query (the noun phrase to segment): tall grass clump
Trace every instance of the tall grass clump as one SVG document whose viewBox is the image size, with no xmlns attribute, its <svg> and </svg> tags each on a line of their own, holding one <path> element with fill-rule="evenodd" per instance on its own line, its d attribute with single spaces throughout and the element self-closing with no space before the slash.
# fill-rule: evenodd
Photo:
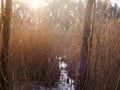
<svg viewBox="0 0 120 90">
<path fill-rule="evenodd" d="M 54 27 L 51 25 L 44 27 L 44 24 L 34 27 L 28 27 L 26 28 L 25 24 L 21 24 L 17 23 L 19 24 L 14 24 L 11 26 L 10 49 L 10 53 L 8 67 L 10 79 L 13 89 L 24 90 L 19 88 L 28 88 L 28 90 L 36 83 L 34 82 L 38 83 L 36 85 L 50 87 L 57 81 L 59 80 L 59 76 L 60 74 L 58 62 L 55 56 L 57 56 L 59 54 L 59 40 L 58 41 L 53 32 L 54 32 Z M 48 29 L 50 28 L 51 30 Z M 36 87 L 38 86 L 34 86 Z"/>
</svg>

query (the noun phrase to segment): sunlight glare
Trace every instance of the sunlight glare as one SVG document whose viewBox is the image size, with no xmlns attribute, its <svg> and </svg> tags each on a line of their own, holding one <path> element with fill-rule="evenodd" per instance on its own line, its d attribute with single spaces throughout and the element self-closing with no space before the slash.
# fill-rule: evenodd
<svg viewBox="0 0 120 90">
<path fill-rule="evenodd" d="M 44 1 L 42 0 L 29 0 L 29 4 L 31 8 L 36 9 L 40 6 L 39 5 L 44 3 Z"/>
<path fill-rule="evenodd" d="M 31 7 L 35 9 L 36 8 L 38 7 L 38 2 L 36 1 L 31 0 L 30 3 Z"/>
<path fill-rule="evenodd" d="M 120 0 L 110 0 L 111 4 L 114 5 L 116 3 L 119 7 L 120 5 Z"/>
</svg>

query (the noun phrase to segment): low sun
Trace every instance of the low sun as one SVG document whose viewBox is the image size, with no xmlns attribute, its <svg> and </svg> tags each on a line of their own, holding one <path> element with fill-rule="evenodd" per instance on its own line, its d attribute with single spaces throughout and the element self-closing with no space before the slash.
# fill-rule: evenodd
<svg viewBox="0 0 120 90">
<path fill-rule="evenodd" d="M 44 0 L 29 0 L 29 4 L 31 8 L 36 9 L 38 8 L 40 4 L 44 3 Z"/>
<path fill-rule="evenodd" d="M 34 9 L 38 8 L 39 2 L 39 0 L 30 0 L 29 3 L 30 7 Z"/>
</svg>

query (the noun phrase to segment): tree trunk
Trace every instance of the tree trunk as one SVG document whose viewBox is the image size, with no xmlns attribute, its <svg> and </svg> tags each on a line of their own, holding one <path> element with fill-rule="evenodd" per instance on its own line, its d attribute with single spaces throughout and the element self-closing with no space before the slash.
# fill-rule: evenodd
<svg viewBox="0 0 120 90">
<path fill-rule="evenodd" d="M 7 87 L 6 89 L 8 82 L 7 69 L 7 65 L 9 53 L 9 45 L 10 31 L 10 24 L 11 18 L 12 4 L 12 0 L 6 0 L 5 9 L 5 15 L 3 19 L 3 24 L 2 39 L 2 48 L 1 52 L 0 65 L 0 87 L 1 85 L 0 90 L 7 90 Z"/>
<path fill-rule="evenodd" d="M 89 62 L 89 57 L 88 53 L 89 55 L 88 50 L 88 40 L 89 40 L 92 27 L 92 15 L 94 3 L 95 0 L 89 0 L 87 1 L 86 12 L 85 16 L 84 21 L 85 19 L 84 24 L 83 33 L 82 40 L 81 53 L 80 57 L 81 55 L 80 60 L 80 67 L 79 68 L 77 77 L 75 83 L 75 90 L 87 90 L 87 86 L 88 80 L 87 82 L 88 76 Z"/>
<path fill-rule="evenodd" d="M 5 1 L 1 0 L 1 11 L 0 24 L 0 33 L 2 30 L 3 21 L 4 9 L 4 2 Z"/>
</svg>

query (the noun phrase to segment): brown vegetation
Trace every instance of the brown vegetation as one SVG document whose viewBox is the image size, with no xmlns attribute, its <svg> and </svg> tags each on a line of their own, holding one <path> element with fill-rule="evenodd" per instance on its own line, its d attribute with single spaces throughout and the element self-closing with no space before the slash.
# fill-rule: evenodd
<svg viewBox="0 0 120 90">
<path fill-rule="evenodd" d="M 30 84 L 34 82 L 35 83 L 37 83 L 36 88 L 39 83 L 44 86 L 51 87 L 55 82 L 59 80 L 60 72 L 58 63 L 59 64 L 56 58 L 57 56 L 61 56 L 65 55 L 65 61 L 68 65 L 67 69 L 69 77 L 74 79 L 75 81 L 77 74 L 78 76 L 78 70 L 80 63 L 80 56 L 82 52 L 80 52 L 81 45 L 82 41 L 82 31 L 84 26 L 83 22 L 83 18 L 81 19 L 77 17 L 76 12 L 74 12 L 75 16 L 76 16 L 72 27 L 71 30 L 63 30 L 62 26 L 56 27 L 55 21 L 53 21 L 49 18 L 43 17 L 42 20 L 42 24 L 41 22 L 37 23 L 36 16 L 39 22 L 40 19 L 41 21 L 41 12 L 42 12 L 43 15 L 50 12 L 46 12 L 50 10 L 48 9 L 37 13 L 31 14 L 32 10 L 28 10 L 29 12 L 22 7 L 21 6 L 20 10 L 16 10 L 15 13 L 12 18 L 11 24 L 10 45 L 8 65 L 7 65 L 10 82 L 10 88 L 12 88 L 12 90 L 30 90 L 31 88 Z M 117 17 L 117 13 L 111 15 L 109 11 L 111 6 L 106 8 L 104 4 L 99 4 L 97 3 L 93 17 L 93 33 L 90 33 L 90 37 L 87 42 L 88 43 L 89 65 L 88 69 L 89 69 L 87 80 L 87 85 L 86 90 L 119 90 L 120 86 L 120 79 L 119 81 L 120 75 L 120 17 Z M 1 31 L 0 34 L 0 50 L 1 48 L 2 42 Z M 22 16 L 19 14 L 24 13 Z M 61 24 L 67 23 L 66 21 Z M 63 52 L 63 50 L 64 49 L 67 51 Z M 25 14 L 24 11 L 26 12 Z"/>
</svg>

